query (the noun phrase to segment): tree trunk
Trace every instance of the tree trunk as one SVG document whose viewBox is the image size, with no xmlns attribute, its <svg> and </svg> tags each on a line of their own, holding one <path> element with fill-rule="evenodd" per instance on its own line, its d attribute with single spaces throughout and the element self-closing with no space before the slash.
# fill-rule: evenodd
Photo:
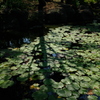
<svg viewBox="0 0 100 100">
<path fill-rule="evenodd" d="M 46 1 L 44 0 L 38 0 L 39 4 L 39 5 L 38 9 L 41 10 L 42 10 L 45 5 L 46 5 Z"/>
</svg>

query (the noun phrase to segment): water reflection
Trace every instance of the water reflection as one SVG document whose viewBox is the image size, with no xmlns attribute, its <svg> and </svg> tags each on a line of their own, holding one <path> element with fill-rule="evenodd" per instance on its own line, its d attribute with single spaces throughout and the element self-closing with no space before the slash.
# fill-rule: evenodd
<svg viewBox="0 0 100 100">
<path fill-rule="evenodd" d="M 23 42 L 26 43 L 31 43 L 31 42 L 30 38 L 23 38 Z"/>
<path fill-rule="evenodd" d="M 32 42 L 32 40 L 33 42 L 35 38 L 40 36 L 40 31 L 36 30 L 38 31 L 34 30 L 36 31 L 28 32 L 17 32 L 13 31 L 15 32 L 11 31 L 13 32 L 8 32 L 0 33 L 0 49 L 5 49 L 9 47 L 14 47 L 12 48 L 19 47 L 23 44 L 28 44 Z M 47 33 L 47 32 L 48 31 L 44 32 Z"/>
</svg>

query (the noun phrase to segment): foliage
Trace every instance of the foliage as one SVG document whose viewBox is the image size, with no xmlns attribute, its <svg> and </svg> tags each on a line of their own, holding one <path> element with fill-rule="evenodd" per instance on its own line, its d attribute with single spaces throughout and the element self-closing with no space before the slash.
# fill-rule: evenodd
<svg viewBox="0 0 100 100">
<path fill-rule="evenodd" d="M 88 89 L 92 89 L 94 94 L 98 95 L 99 97 L 100 93 L 100 42 L 100 31 L 97 26 L 92 25 L 82 26 L 74 26 L 66 25 L 68 26 L 63 26 L 55 28 L 51 28 L 48 33 L 48 34 L 42 37 L 39 37 L 29 44 L 24 44 L 22 47 L 18 48 L 12 48 L 11 50 L 14 52 L 20 52 L 19 56 L 14 54 L 8 52 L 9 56 L 3 56 L 3 55 L 7 55 L 7 53 L 3 53 L 6 51 L 1 51 L 1 55 L 0 55 L 2 58 L 5 57 L 6 61 L 0 63 L 0 87 L 2 88 L 6 88 L 15 84 L 14 78 L 12 77 L 17 76 L 17 80 L 19 83 L 19 81 L 25 84 L 27 80 L 28 81 L 32 84 L 28 84 L 30 88 L 29 95 L 31 90 L 32 91 L 31 96 L 37 100 L 41 100 L 49 99 L 53 98 L 53 100 L 62 100 L 66 99 L 71 100 L 77 100 L 80 94 L 87 94 Z M 90 95 L 87 97 L 92 100 L 93 98 L 93 100 L 97 97 Z"/>
</svg>

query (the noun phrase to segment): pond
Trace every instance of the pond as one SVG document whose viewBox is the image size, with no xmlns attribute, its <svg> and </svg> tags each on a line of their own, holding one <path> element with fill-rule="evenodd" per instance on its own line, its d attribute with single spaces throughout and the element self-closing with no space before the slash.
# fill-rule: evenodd
<svg viewBox="0 0 100 100">
<path fill-rule="evenodd" d="M 32 30 L 34 31 L 27 31 L 25 32 L 21 31 L 23 32 L 17 31 L 12 31 L 4 32 L 0 33 L 0 47 L 1 49 L 5 49 L 9 47 L 14 47 L 12 48 L 19 47 L 23 44 L 28 44 L 34 41 L 35 38 L 41 36 L 39 35 L 43 33 L 40 33 L 40 31 L 36 29 Z"/>
<path fill-rule="evenodd" d="M 33 36 L 33 32 L 25 36 L 26 31 L 23 36 L 22 34 L 20 39 L 18 36 L 19 41 L 15 38 L 17 42 L 22 41 L 20 46 L 17 49 L 17 46 L 10 49 L 5 50 L 7 51 L 1 50 L 0 53 L 0 62 L 0 79 L 1 79 L 0 83 L 0 87 L 4 89 L 6 88 L 8 89 L 7 93 L 9 93 L 8 98 L 13 93 L 18 100 L 41 100 L 41 98 L 43 98 L 42 100 L 82 100 L 80 99 L 86 100 L 87 98 L 90 100 L 99 100 L 100 96 L 100 42 L 100 29 L 90 25 L 88 26 L 78 26 L 67 25 L 63 26 L 57 26 L 59 27 L 54 26 L 53 28 L 49 26 L 49 31 L 47 31 L 44 35 L 38 34 L 39 33 L 43 33 L 43 30 L 39 30 L 37 34 Z M 15 46 L 14 42 L 13 37 L 11 37 L 9 43 L 12 48 L 12 44 Z M 16 35 L 11 35 L 11 36 L 15 36 L 16 37 Z M 9 91 L 12 90 L 13 92 Z"/>
</svg>

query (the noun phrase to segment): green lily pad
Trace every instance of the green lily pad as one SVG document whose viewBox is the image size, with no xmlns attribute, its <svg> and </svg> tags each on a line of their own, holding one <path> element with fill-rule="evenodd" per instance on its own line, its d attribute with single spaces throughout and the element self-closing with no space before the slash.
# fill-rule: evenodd
<svg viewBox="0 0 100 100">
<path fill-rule="evenodd" d="M 97 96 L 89 95 L 88 98 L 88 100 L 97 100 Z"/>
<path fill-rule="evenodd" d="M 93 67 L 89 69 L 92 71 L 97 72 L 99 71 L 99 68 L 98 68 Z"/>
<path fill-rule="evenodd" d="M 2 80 L 2 84 L 1 82 L 0 87 L 5 88 L 6 88 L 13 85 L 14 83 L 14 82 L 10 80 L 7 80 L 3 82 Z"/>
<path fill-rule="evenodd" d="M 90 78 L 86 76 L 82 76 L 83 80 L 86 81 L 91 81 L 91 79 Z"/>
<path fill-rule="evenodd" d="M 28 80 L 29 74 L 28 73 L 24 73 L 18 77 L 17 78 L 18 81 L 24 81 Z"/>
<path fill-rule="evenodd" d="M 3 79 L 6 75 L 7 74 L 0 74 L 0 79 Z"/>
<path fill-rule="evenodd" d="M 59 82 L 54 82 L 52 85 L 52 87 L 57 88 L 61 88 L 65 85 L 63 83 Z"/>
<path fill-rule="evenodd" d="M 70 91 L 67 89 L 59 89 L 58 91 L 57 89 L 57 94 L 62 97 L 70 97 L 72 95 L 71 91 Z"/>
<path fill-rule="evenodd" d="M 67 87 L 66 88 L 71 91 L 75 90 L 73 86 L 74 85 L 69 84 L 65 86 Z"/>
<path fill-rule="evenodd" d="M 65 84 L 71 84 L 71 80 L 68 78 L 64 78 L 66 79 L 62 79 L 61 82 Z"/>
<path fill-rule="evenodd" d="M 86 94 L 87 93 L 87 89 L 85 89 L 81 87 L 79 91 L 78 90 L 79 94 Z"/>
<path fill-rule="evenodd" d="M 73 85 L 73 86 L 77 91 L 80 87 L 78 82 L 74 82 Z"/>
<path fill-rule="evenodd" d="M 57 100 L 55 96 L 54 95 L 50 95 L 48 98 L 48 100 Z"/>
<path fill-rule="evenodd" d="M 52 79 L 46 79 L 43 81 L 45 85 L 51 85 L 55 83 L 56 82 Z"/>
<path fill-rule="evenodd" d="M 100 89 L 94 89 L 93 92 L 95 94 L 99 96 L 100 96 Z"/>
<path fill-rule="evenodd" d="M 84 88 L 90 88 L 91 84 L 90 84 L 87 82 L 80 82 L 80 86 Z"/>
<path fill-rule="evenodd" d="M 0 85 L 2 85 L 5 81 L 4 80 L 0 80 Z"/>
<path fill-rule="evenodd" d="M 78 99 L 74 96 L 67 98 L 67 100 L 76 100 Z"/>
<path fill-rule="evenodd" d="M 40 99 L 44 100 L 48 97 L 47 93 L 44 91 L 40 90 L 32 94 L 32 97 L 36 100 L 42 100 Z"/>
</svg>

